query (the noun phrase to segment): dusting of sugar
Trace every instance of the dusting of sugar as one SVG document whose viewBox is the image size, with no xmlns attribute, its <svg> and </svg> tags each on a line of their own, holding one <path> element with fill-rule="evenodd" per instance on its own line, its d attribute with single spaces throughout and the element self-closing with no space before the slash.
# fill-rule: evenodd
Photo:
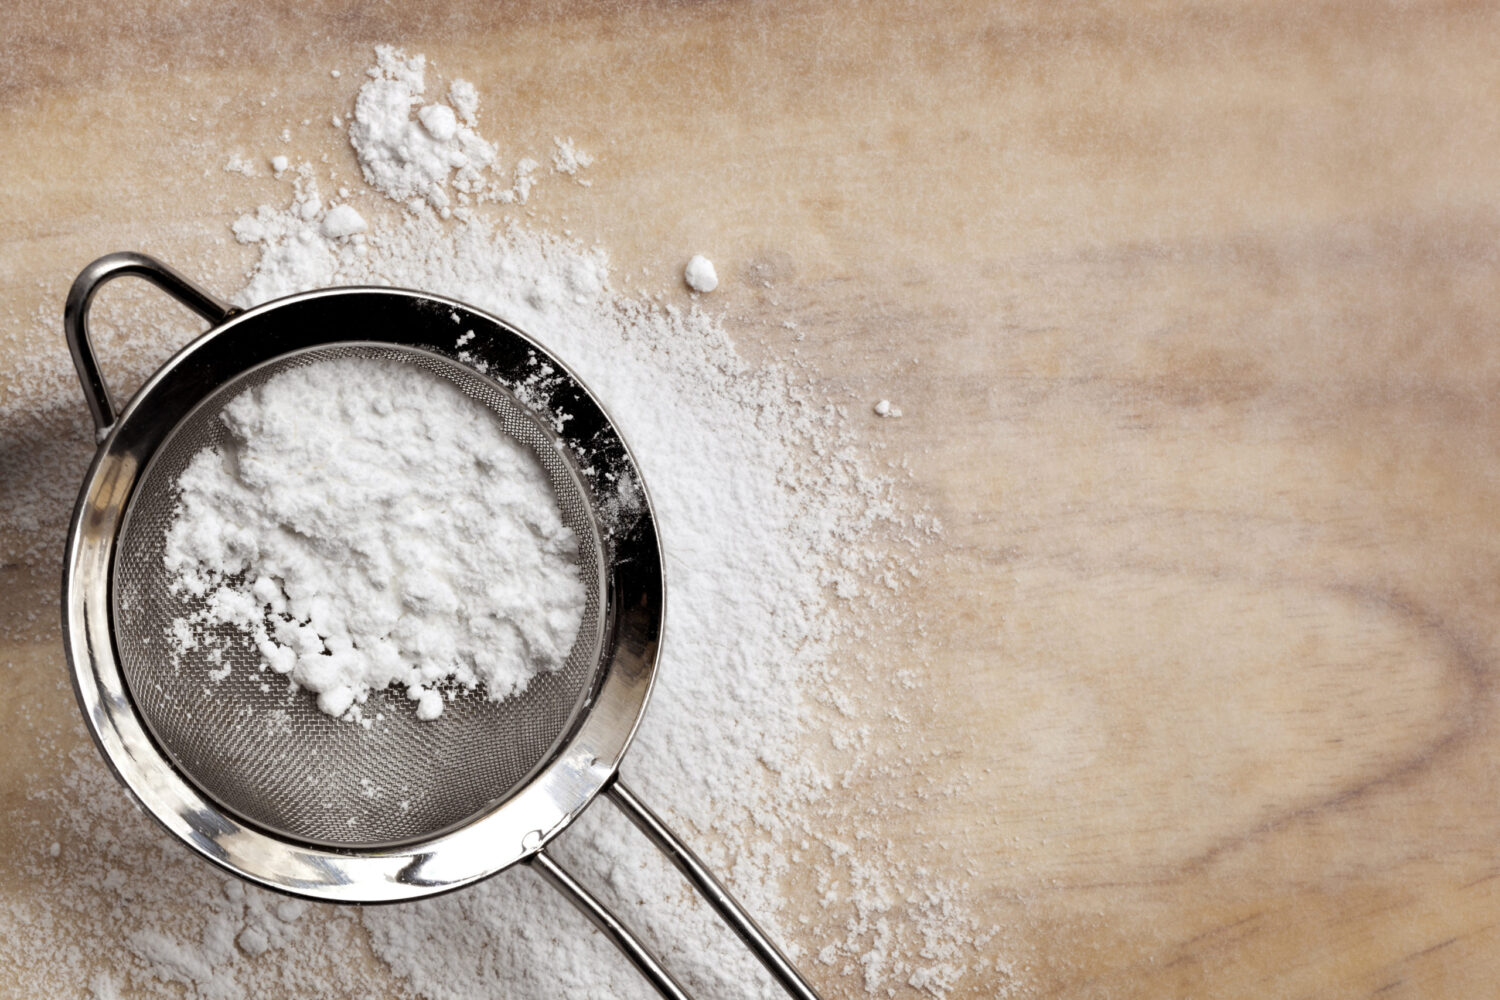
<svg viewBox="0 0 1500 1000">
<path fill-rule="evenodd" d="M 571 137 L 567 138 L 555 137 L 552 165 L 555 172 L 576 177 L 580 169 L 591 166 L 595 159 L 592 155 L 577 148 Z M 581 183 L 588 183 L 579 179 Z"/>
<path fill-rule="evenodd" d="M 499 192 L 496 197 L 500 202 L 525 204 L 537 182 L 535 174 L 540 165 L 535 159 L 524 157 L 517 162 L 514 173 L 514 182 L 510 189 Z"/>
<path fill-rule="evenodd" d="M 944 995 L 984 972 L 989 995 L 1011 995 L 1016 974 L 985 951 L 992 933 L 968 908 L 965 888 L 892 859 L 878 812 L 845 837 L 813 825 L 855 778 L 809 753 L 809 726 L 849 760 L 872 760 L 875 729 L 903 728 L 902 713 L 864 717 L 853 692 L 830 682 L 834 652 L 919 568 L 908 553 L 941 528 L 927 513 L 904 514 L 886 481 L 864 472 L 846 411 L 811 390 L 792 365 L 748 363 L 737 354 L 722 320 L 696 306 L 615 289 L 606 252 L 467 210 L 485 201 L 522 205 L 532 193 L 539 161 L 522 155 L 504 183 L 482 178 L 494 161 L 427 174 L 418 146 L 354 136 L 372 123 L 437 144 L 421 120 L 424 60 L 382 49 L 361 90 L 383 82 L 398 99 L 348 126 L 367 184 L 409 210 L 342 238 L 323 232 L 330 211 L 307 164 L 293 168 L 291 200 L 242 215 L 232 232 L 258 259 L 234 300 L 243 306 L 303 288 L 338 283 L 404 284 L 471 301 L 527 330 L 581 375 L 609 409 L 640 463 L 661 523 L 670 605 L 660 678 L 625 774 L 684 833 L 779 940 L 810 918 L 824 931 L 808 954 L 789 948 L 814 983 L 844 982 L 873 996 Z M 357 910 L 317 905 L 285 921 L 277 897 L 219 874 L 134 811 L 93 750 L 38 732 L 38 753 L 56 763 L 10 823 L 33 830 L 41 860 L 29 865 L 37 890 L 0 921 L 0 965 L 24 993 L 41 997 L 175 992 L 202 998 L 274 994 L 324 995 L 357 978 L 364 992 L 433 997 L 654 996 L 635 972 L 554 893 L 526 870 L 513 870 L 465 891 L 407 906 Z M 761 970 L 630 825 L 603 803 L 585 812 L 556 842 L 557 857 L 646 937 L 698 995 L 780 996 Z M 49 331 L 42 350 L 12 360 L 0 385 L 0 417 L 14 446 L 0 456 L 0 522 L 18 547 L 11 559 L 51 579 L 72 498 L 93 444 L 51 308 L 31 319 Z M 123 387 L 147 374 L 190 335 L 181 323 L 135 324 L 114 359 Z M 475 129 L 479 96 L 453 83 L 446 98 L 461 128 Z M 40 628 L 6 611 L 5 629 L 28 637 Z M 811 890 L 821 898 L 812 911 L 788 909 Z M 90 942 L 86 950 L 56 947 L 58 940 Z"/>
<path fill-rule="evenodd" d="M 236 173 L 249 177 L 255 176 L 256 171 L 253 163 L 236 152 L 229 157 L 223 168 L 225 172 Z"/>
</svg>

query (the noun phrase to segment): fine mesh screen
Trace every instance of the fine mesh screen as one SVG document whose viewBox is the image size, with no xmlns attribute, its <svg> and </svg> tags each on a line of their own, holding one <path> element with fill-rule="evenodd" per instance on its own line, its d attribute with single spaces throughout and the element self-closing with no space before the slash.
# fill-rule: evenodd
<svg viewBox="0 0 1500 1000">
<path fill-rule="evenodd" d="M 271 362 L 220 388 L 172 431 L 152 458 L 130 502 L 115 557 L 112 612 L 117 652 L 132 698 L 151 731 L 176 766 L 212 800 L 252 822 L 308 843 L 367 848 L 424 839 L 468 820 L 505 797 L 543 763 L 569 729 L 590 691 L 600 661 L 604 629 L 603 546 L 585 488 L 563 451 L 512 396 L 463 365 L 426 352 L 383 346 L 349 345 L 303 352 Z M 204 602 L 173 593 L 162 556 L 178 498 L 177 479 L 196 452 L 229 440 L 219 414 L 233 397 L 291 367 L 352 356 L 417 365 L 447 380 L 492 411 L 508 433 L 535 453 L 550 478 L 563 520 L 579 538 L 580 572 L 588 597 L 575 646 L 561 671 L 536 675 L 522 694 L 494 703 L 480 691 L 460 693 L 437 720 L 422 722 L 400 688 L 372 693 L 363 711 L 366 719 L 384 716 L 369 728 L 322 714 L 312 693 L 288 689 L 288 679 L 265 669 L 250 637 L 231 626 L 222 625 L 223 664 L 210 663 L 198 650 L 174 658 L 165 632 L 172 622 L 201 609 Z M 208 673 L 226 663 L 232 670 L 216 683 Z"/>
</svg>

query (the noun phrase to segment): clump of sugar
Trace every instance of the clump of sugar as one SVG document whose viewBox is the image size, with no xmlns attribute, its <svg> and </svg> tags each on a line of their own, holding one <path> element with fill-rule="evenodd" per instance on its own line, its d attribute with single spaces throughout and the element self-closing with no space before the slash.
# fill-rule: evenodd
<svg viewBox="0 0 1500 1000">
<path fill-rule="evenodd" d="M 455 138 L 459 127 L 457 117 L 452 108 L 441 104 L 431 104 L 422 107 L 418 113 L 418 119 L 428 134 L 440 143 L 447 143 Z"/>
<path fill-rule="evenodd" d="M 477 114 L 479 103 L 479 95 L 474 85 L 468 81 L 456 78 L 450 85 L 448 95 L 455 112 L 464 125 L 472 127 L 477 124 Z"/>
<path fill-rule="evenodd" d="M 684 279 L 691 289 L 700 293 L 706 293 L 714 291 L 718 285 L 718 279 L 715 268 L 712 262 L 702 254 L 697 254 L 690 259 L 684 270 Z"/>
<path fill-rule="evenodd" d="M 164 558 L 176 591 L 203 603 L 203 609 L 172 624 L 170 640 L 180 658 L 193 649 L 202 658 L 229 624 L 256 646 L 265 668 L 316 694 L 320 710 L 353 718 L 372 691 L 398 685 L 416 705 L 419 719 L 434 719 L 444 710 L 439 686 L 480 688 L 495 701 L 520 692 L 538 672 L 559 670 L 571 648 L 585 605 L 575 534 L 563 522 L 545 472 L 534 455 L 506 433 L 496 415 L 443 378 L 416 366 L 388 360 L 346 358 L 290 368 L 229 401 L 220 416 L 231 439 L 195 455 L 180 477 L 180 503 L 167 534 Z"/>
<path fill-rule="evenodd" d="M 365 220 L 357 210 L 348 205 L 341 205 L 328 210 L 320 225 L 321 234 L 326 237 L 335 239 L 362 233 L 368 228 Z"/>
<path fill-rule="evenodd" d="M 457 108 L 439 103 L 424 104 L 426 59 L 420 54 L 409 58 L 391 46 L 380 46 L 368 80 L 359 91 L 349 132 L 350 141 L 358 155 L 365 181 L 394 200 L 427 205 L 444 216 L 451 213 L 452 200 L 447 187 L 466 195 L 481 194 L 487 186 L 482 175 L 495 160 L 496 150 L 473 129 L 478 99 L 472 88 L 457 80 L 449 93 Z"/>
<path fill-rule="evenodd" d="M 580 169 L 586 168 L 594 163 L 593 155 L 578 149 L 571 138 L 554 137 L 554 150 L 551 163 L 555 172 L 572 176 L 582 184 L 588 187 L 590 183 L 576 177 Z"/>
</svg>

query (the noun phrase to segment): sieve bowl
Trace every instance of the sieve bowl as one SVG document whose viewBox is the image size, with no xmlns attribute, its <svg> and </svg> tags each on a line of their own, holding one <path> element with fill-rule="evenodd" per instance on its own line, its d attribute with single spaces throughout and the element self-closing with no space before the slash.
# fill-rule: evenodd
<svg viewBox="0 0 1500 1000">
<path fill-rule="evenodd" d="M 458 301 L 410 290 L 368 287 L 322 288 L 239 311 L 149 256 L 119 252 L 90 263 L 73 284 L 64 311 L 65 332 L 100 442 L 70 520 L 63 579 L 63 637 L 72 680 L 87 727 L 109 767 L 143 810 L 203 858 L 247 881 L 299 897 L 337 903 L 394 903 L 459 889 L 525 862 L 579 908 L 666 997 L 687 998 L 685 991 L 631 931 L 547 852 L 548 843 L 597 797 L 605 795 L 665 854 L 791 995 L 807 1000 L 817 995 L 767 935 L 694 854 L 619 778 L 619 767 L 645 711 L 657 669 L 665 601 L 660 542 L 639 468 L 602 406 L 568 368 L 517 328 Z M 541 463 L 580 548 L 579 568 L 590 595 L 574 648 L 563 668 L 505 702 L 458 696 L 435 722 L 415 722 L 401 695 L 374 694 L 381 720 L 368 730 L 318 714 L 308 693 L 258 684 L 252 662 L 242 654 L 221 689 L 167 656 L 161 633 L 179 607 L 162 574 L 160 544 L 175 505 L 172 484 L 192 454 L 215 443 L 216 416 L 229 399 L 292 366 L 349 356 L 418 365 L 483 404 Z M 86 322 L 93 296 L 104 283 L 122 276 L 144 278 L 210 322 L 210 328 L 175 354 L 118 410 L 99 367 Z"/>
</svg>

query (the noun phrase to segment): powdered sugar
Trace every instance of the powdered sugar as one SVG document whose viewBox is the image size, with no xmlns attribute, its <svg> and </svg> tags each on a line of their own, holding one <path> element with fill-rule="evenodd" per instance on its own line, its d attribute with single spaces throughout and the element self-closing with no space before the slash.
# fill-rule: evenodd
<svg viewBox="0 0 1500 1000">
<path fill-rule="evenodd" d="M 798 962 L 820 986 L 842 974 L 852 990 L 942 995 L 976 968 L 997 969 L 963 889 L 890 859 L 885 818 L 905 802 L 858 815 L 859 833 L 841 838 L 825 825 L 850 776 L 818 762 L 822 750 L 864 754 L 872 725 L 900 728 L 895 718 L 865 716 L 847 687 L 828 687 L 828 663 L 875 603 L 914 568 L 905 535 L 924 536 L 933 522 L 903 514 L 887 483 L 864 472 L 844 413 L 789 367 L 748 362 L 736 352 L 723 320 L 677 294 L 668 299 L 625 292 L 605 252 L 478 212 L 482 200 L 518 203 L 534 191 L 540 158 L 507 149 L 517 166 L 473 195 L 455 185 L 455 168 L 426 181 L 387 144 L 355 145 L 373 192 L 356 184 L 333 205 L 320 192 L 348 182 L 294 166 L 291 199 L 241 216 L 233 232 L 259 259 L 234 300 L 243 306 L 301 288 L 340 283 L 400 284 L 452 295 L 499 314 L 538 338 L 594 389 L 633 448 L 653 496 L 665 548 L 670 611 L 658 686 L 625 770 L 646 797 L 675 821 L 780 941 L 811 945 Z M 357 992 L 433 997 L 651 996 L 635 972 L 552 892 L 523 870 L 417 905 L 356 911 L 318 906 L 286 923 L 274 896 L 227 880 L 133 812 L 90 746 L 76 752 L 45 750 L 65 779 L 37 791 L 35 828 L 37 894 L 4 920 L 0 959 L 28 995 L 74 996 L 86 982 L 102 997 L 115 989 L 209 997 L 325 994 L 356 977 Z M 586 812 L 556 843 L 560 859 L 652 942 L 699 995 L 777 995 L 761 971 L 629 827 L 602 802 Z M 52 416 L 68 432 L 32 450 L 56 466 L 7 497 L 6 524 L 24 525 L 51 560 L 89 447 L 85 431 Z M 54 413 L 80 411 L 65 350 L 18 362 L 29 407 Z M 398 113 L 426 144 L 439 142 L 419 119 L 424 100 L 407 58 L 390 49 L 367 82 L 398 82 L 411 98 L 383 119 L 394 128 Z M 181 344 L 185 330 L 134 325 L 127 369 L 139 377 Z M 454 83 L 446 96 L 460 127 L 475 128 L 479 95 Z M 324 230 L 341 205 L 358 206 L 368 229 L 339 237 Z M 390 194 L 411 209 L 394 223 L 369 210 L 377 194 Z M 830 705 L 827 733 L 808 724 L 819 701 Z M 56 949 L 58 938 L 88 940 L 88 954 Z M 445 222 L 429 191 L 442 189 L 454 219 Z M 54 308 L 38 321 L 56 342 Z M 997 995 L 1008 978 L 998 972 L 985 983 Z M 44 845 L 63 844 L 54 864 Z"/>
<path fill-rule="evenodd" d="M 477 111 L 477 98 L 466 84 L 455 92 L 466 124 L 459 124 L 458 112 L 444 104 L 434 103 L 421 107 L 414 122 L 411 111 L 425 92 L 425 56 L 408 57 L 389 45 L 377 48 L 377 63 L 368 71 L 371 79 L 360 88 L 349 133 L 367 182 L 391 198 L 402 201 L 415 199 L 446 215 L 452 210 L 448 186 L 466 195 L 479 194 L 486 184 L 482 174 L 495 159 L 495 150 L 470 127 Z"/>
<path fill-rule="evenodd" d="M 705 293 L 714 291 L 718 285 L 718 279 L 715 267 L 711 261 L 700 253 L 690 259 L 684 270 L 684 279 L 690 288 L 697 292 Z"/>
<path fill-rule="evenodd" d="M 365 231 L 368 227 L 362 215 L 350 205 L 340 205 L 331 209 L 325 214 L 319 230 L 323 236 L 334 239 L 351 236 Z"/>
<path fill-rule="evenodd" d="M 220 414 L 232 440 L 196 455 L 181 476 L 179 506 L 166 538 L 165 561 L 178 589 L 205 603 L 204 610 L 172 626 L 177 656 L 219 641 L 219 624 L 232 625 L 252 641 L 266 667 L 317 694 L 324 713 L 355 718 L 371 690 L 402 686 L 424 720 L 442 714 L 438 685 L 481 686 L 495 701 L 522 691 L 537 672 L 560 669 L 573 643 L 585 602 L 573 532 L 563 524 L 545 474 L 535 457 L 506 434 L 496 415 L 435 374 L 397 362 L 347 357 L 289 369 L 233 399 Z"/>
<path fill-rule="evenodd" d="M 255 176 L 256 172 L 254 164 L 239 154 L 232 154 L 226 162 L 223 168 L 225 172 L 237 173 L 247 177 Z"/>
<path fill-rule="evenodd" d="M 552 163 L 554 171 L 575 177 L 581 183 L 588 184 L 576 176 L 580 170 L 593 164 L 594 159 L 592 155 L 577 148 L 571 137 L 565 138 L 555 137 Z"/>
<path fill-rule="evenodd" d="M 456 78 L 450 85 L 448 97 L 459 118 L 464 125 L 472 127 L 477 124 L 477 115 L 480 99 L 477 90 L 471 82 Z"/>
<path fill-rule="evenodd" d="M 735 353 L 720 319 L 695 307 L 658 306 L 614 291 L 605 252 L 516 226 L 495 226 L 481 218 L 446 225 L 424 210 L 373 236 L 361 251 L 329 248 L 332 283 L 387 284 L 433 290 L 491 311 L 537 337 L 597 393 L 635 453 L 652 494 L 665 548 L 669 605 L 660 683 L 626 768 L 632 780 L 675 815 L 728 833 L 747 820 L 754 835 L 733 835 L 714 863 L 735 859 L 735 890 L 774 927 L 781 900 L 777 887 L 788 865 L 778 837 L 819 838 L 819 830 L 784 825 L 778 802 L 824 796 L 834 782 L 808 762 L 798 744 L 805 714 L 801 694 L 819 674 L 842 632 L 832 604 L 868 593 L 865 578 L 895 580 L 889 554 L 863 540 L 896 517 L 880 483 L 864 474 L 843 441 L 838 410 L 820 405 L 779 366 L 751 367 Z M 899 867 L 861 862 L 841 882 L 856 911 L 836 949 L 838 969 L 858 969 L 872 992 L 913 978 L 939 996 L 962 976 L 982 932 L 948 889 L 904 904 Z M 382 909 L 366 914 L 379 954 L 431 996 L 456 998 L 515 989 L 523 996 L 548 994 L 549 978 L 486 963 L 477 967 L 452 962 L 438 942 L 470 934 L 488 907 L 515 905 L 513 888 L 487 885 L 416 906 L 420 920 Z M 734 949 L 705 965 L 692 957 L 714 939 L 695 911 L 670 918 L 661 945 L 706 993 L 726 992 L 733 982 L 761 982 L 755 962 Z M 299 289 L 298 208 L 268 213 L 259 265 L 237 303 Z M 593 995 L 648 995 L 627 976 L 593 981 L 580 971 L 580 991 Z M 620 879 L 621 869 L 602 846 L 576 855 L 592 880 Z M 899 928 L 905 908 L 933 914 L 910 952 Z M 676 893 L 670 871 L 646 877 L 642 898 Z"/>
</svg>

